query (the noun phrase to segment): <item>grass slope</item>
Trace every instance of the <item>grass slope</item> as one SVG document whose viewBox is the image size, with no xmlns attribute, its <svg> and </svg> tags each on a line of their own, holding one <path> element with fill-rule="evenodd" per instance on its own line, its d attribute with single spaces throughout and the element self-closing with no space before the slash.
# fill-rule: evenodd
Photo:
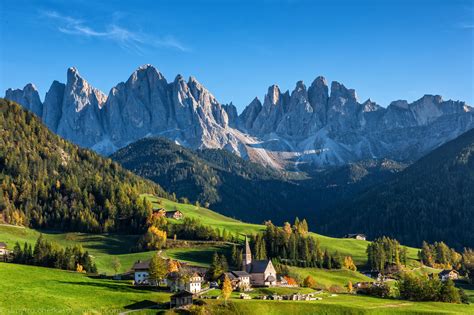
<svg viewBox="0 0 474 315">
<path fill-rule="evenodd" d="M 114 314 L 139 307 L 140 303 L 159 302 L 168 302 L 170 294 L 165 292 L 154 292 L 136 289 L 130 286 L 130 282 L 98 279 L 91 279 L 79 273 L 39 267 L 0 263 L 0 314 L 29 314 L 33 313 L 54 314 L 66 313 L 79 314 L 98 314 L 103 313 Z"/>
<path fill-rule="evenodd" d="M 276 301 L 254 300 L 232 300 L 228 307 L 224 307 L 222 303 L 214 300 L 209 300 L 208 304 L 212 314 L 227 314 L 231 313 L 238 314 L 280 314 L 284 315 L 291 314 L 394 314 L 474 314 L 474 306 L 470 305 L 462 305 L 433 302 L 413 302 L 398 300 L 383 299 L 354 295 L 342 294 L 337 296 L 331 297 L 325 294 L 322 301 Z"/>
<path fill-rule="evenodd" d="M 338 270 L 329 270 L 314 268 L 308 268 L 290 267 L 290 272 L 297 275 L 302 279 L 303 279 L 310 275 L 315 279 L 318 285 L 323 286 L 328 288 L 332 285 L 337 285 L 341 287 L 345 287 L 350 280 L 353 284 L 359 282 L 372 282 L 372 279 L 354 271 L 344 269 Z"/>
</svg>

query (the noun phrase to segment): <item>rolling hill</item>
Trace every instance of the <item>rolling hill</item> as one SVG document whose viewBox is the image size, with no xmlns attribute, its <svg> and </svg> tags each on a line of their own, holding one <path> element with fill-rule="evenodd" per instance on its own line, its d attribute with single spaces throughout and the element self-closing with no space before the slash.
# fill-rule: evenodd
<svg viewBox="0 0 474 315">
<path fill-rule="evenodd" d="M 430 242 L 443 241 L 458 248 L 467 247 L 474 247 L 474 236 L 472 229 L 474 222 L 474 128 L 455 139 L 443 145 L 418 161 L 399 174 L 393 179 L 367 191 L 354 200 L 339 207 L 334 207 L 333 211 L 322 219 L 325 226 L 322 231 L 336 236 L 350 231 L 361 231 L 372 237 L 384 235 L 395 237 L 405 244 L 419 247 L 423 239 Z"/>
</svg>

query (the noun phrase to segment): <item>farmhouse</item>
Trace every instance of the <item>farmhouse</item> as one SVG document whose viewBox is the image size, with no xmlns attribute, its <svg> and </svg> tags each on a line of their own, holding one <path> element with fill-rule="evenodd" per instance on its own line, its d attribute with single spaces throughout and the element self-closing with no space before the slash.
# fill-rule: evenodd
<svg viewBox="0 0 474 315">
<path fill-rule="evenodd" d="M 250 276 L 250 284 L 257 286 L 272 286 L 276 285 L 277 277 L 276 271 L 271 261 L 272 260 L 256 260 L 252 261 L 252 257 L 250 248 L 247 237 L 245 243 L 245 255 L 243 263 L 243 268 Z"/>
<path fill-rule="evenodd" d="M 232 272 L 227 272 L 223 274 L 221 280 L 223 281 L 226 276 L 230 281 L 232 286 L 233 290 L 239 289 L 246 290 L 250 289 L 250 281 L 251 275 L 245 271 L 230 271 Z"/>
<path fill-rule="evenodd" d="M 446 281 L 450 279 L 453 280 L 457 280 L 459 277 L 459 272 L 453 269 L 454 270 L 444 270 L 439 273 L 438 276 L 441 281 Z"/>
<path fill-rule="evenodd" d="M 148 280 L 149 274 L 149 267 L 150 261 L 143 261 L 139 260 L 133 265 L 132 269 L 134 273 L 134 284 L 137 285 L 148 285 L 150 284 Z"/>
<path fill-rule="evenodd" d="M 185 290 L 192 293 L 199 293 L 201 290 L 201 284 L 203 280 L 203 278 L 196 272 L 194 273 L 193 273 L 189 279 L 190 280 L 185 283 Z"/>
<path fill-rule="evenodd" d="M 7 248 L 7 244 L 3 242 L 0 242 L 0 256 L 4 256 L 7 255 L 8 251 Z"/>
<path fill-rule="evenodd" d="M 366 235 L 362 234 L 347 234 L 343 237 L 346 238 L 350 238 L 358 240 L 366 240 Z"/>
<path fill-rule="evenodd" d="M 184 215 L 183 214 L 181 211 L 177 210 L 172 210 L 174 211 L 167 211 L 166 213 L 166 217 L 168 218 L 172 218 L 178 220 L 182 219 Z"/>
<path fill-rule="evenodd" d="M 170 306 L 173 307 L 180 307 L 193 304 L 193 293 L 185 291 L 180 291 L 170 297 Z"/>
</svg>

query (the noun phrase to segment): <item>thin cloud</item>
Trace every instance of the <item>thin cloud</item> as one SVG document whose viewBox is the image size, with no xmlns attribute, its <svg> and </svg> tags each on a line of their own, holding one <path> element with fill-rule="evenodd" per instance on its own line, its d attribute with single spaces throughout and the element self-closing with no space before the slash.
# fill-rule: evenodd
<svg viewBox="0 0 474 315">
<path fill-rule="evenodd" d="M 114 42 L 124 49 L 133 51 L 141 54 L 148 47 L 160 48 L 160 47 L 176 49 L 185 52 L 190 50 L 171 35 L 161 38 L 156 37 L 148 34 L 138 33 L 115 24 L 107 24 L 104 30 L 98 30 L 88 25 L 83 20 L 63 15 L 55 11 L 44 11 L 43 15 L 52 20 L 56 21 L 58 31 L 65 34 L 93 38 L 99 38 L 112 41 Z"/>
</svg>

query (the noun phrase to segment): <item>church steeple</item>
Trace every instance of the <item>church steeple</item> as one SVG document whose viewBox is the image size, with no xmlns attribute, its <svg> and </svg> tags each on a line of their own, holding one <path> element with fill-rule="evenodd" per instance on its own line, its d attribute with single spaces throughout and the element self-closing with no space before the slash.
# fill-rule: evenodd
<svg viewBox="0 0 474 315">
<path fill-rule="evenodd" d="M 250 248 L 247 236 L 245 236 L 245 251 L 243 265 L 243 269 L 248 272 L 250 271 L 250 269 L 252 261 L 252 257 Z"/>
</svg>

